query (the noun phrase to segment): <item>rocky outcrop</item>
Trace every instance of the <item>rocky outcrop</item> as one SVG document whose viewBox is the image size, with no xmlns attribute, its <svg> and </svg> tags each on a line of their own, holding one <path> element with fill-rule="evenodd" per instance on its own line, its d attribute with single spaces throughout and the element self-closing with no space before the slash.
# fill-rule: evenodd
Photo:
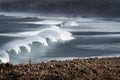
<svg viewBox="0 0 120 80">
<path fill-rule="evenodd" d="M 100 59 L 96 58 L 90 59 L 78 59 L 62 61 L 51 61 L 44 63 L 44 62 L 36 64 L 25 64 L 27 65 L 21 64 L 17 65 L 13 65 L 9 63 L 5 64 L 0 64 L 0 80 L 32 80 L 120 80 L 120 58 L 102 58 Z"/>
</svg>

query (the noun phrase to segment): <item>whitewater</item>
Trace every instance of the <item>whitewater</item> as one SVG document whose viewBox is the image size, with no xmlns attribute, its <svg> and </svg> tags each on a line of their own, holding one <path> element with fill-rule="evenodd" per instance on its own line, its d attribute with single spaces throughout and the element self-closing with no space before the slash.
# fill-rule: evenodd
<svg viewBox="0 0 120 80">
<path fill-rule="evenodd" d="M 41 30 L 28 32 L 10 33 L 1 33 L 0 36 L 15 37 L 24 37 L 23 39 L 19 39 L 11 41 L 5 44 L 3 44 L 5 45 L 1 48 L 6 51 L 0 51 L 5 53 L 2 55 L 5 55 L 3 60 L 1 57 L 1 61 L 4 62 L 9 62 L 9 58 L 7 54 L 10 54 L 8 55 L 12 57 L 16 55 L 17 55 L 16 58 L 19 55 L 20 58 L 20 54 L 27 54 L 29 53 L 30 58 L 31 57 L 33 56 L 30 56 L 31 54 L 35 54 L 39 53 L 43 51 L 43 48 L 46 48 L 47 45 L 48 47 L 50 43 L 48 42 L 54 43 L 60 41 L 65 41 L 74 39 L 74 37 L 72 37 L 72 34 L 66 31 L 60 29 L 59 27 L 55 26 L 49 26 L 51 27 Z"/>
<path fill-rule="evenodd" d="M 1 48 L 0 53 L 1 51 L 0 57 L 0 61 L 4 63 L 9 62 L 11 62 L 15 64 L 19 63 L 19 61 L 21 62 L 20 60 L 16 60 L 19 58 L 17 57 L 23 58 L 23 60 L 28 58 L 31 57 L 35 56 L 42 55 L 42 53 L 46 51 L 47 47 L 48 46 L 52 43 L 53 44 L 57 43 L 59 41 L 66 41 L 74 39 L 74 38 L 71 33 L 61 29 L 57 26 L 55 25 L 58 24 L 59 24 L 63 21 L 58 22 L 53 20 L 54 21 L 48 20 L 44 20 L 46 21 L 34 22 L 18 22 L 18 24 L 38 24 L 47 25 L 47 27 L 42 29 L 38 29 L 34 31 L 28 31 L 20 32 L 0 33 L 0 36 L 9 37 L 18 37 L 23 39 L 16 39 L 8 42 L 4 44 Z M 22 18 L 20 17 L 22 16 L 16 16 L 3 14 L 2 17 L 8 17 L 9 20 L 9 17 Z M 26 16 L 22 17 L 23 18 L 26 18 Z M 30 15 L 31 19 L 33 18 Z"/>
<path fill-rule="evenodd" d="M 119 26 L 120 26 L 119 20 L 115 21 L 116 20 L 106 20 L 103 18 L 87 18 L 77 17 L 57 16 L 51 16 L 35 15 L 29 14 L 29 15 L 17 13 L 0 13 L 0 25 L 1 23 L 0 29 L 1 27 L 0 34 L 0 62 L 7 63 L 5 62 L 10 62 L 14 64 L 27 63 L 29 62 L 27 62 L 30 57 L 33 59 L 33 63 L 38 63 L 42 61 L 55 60 L 61 60 L 79 58 L 91 57 L 112 56 L 119 56 L 120 54 L 120 46 L 119 48 L 120 42 L 120 34 L 120 30 Z"/>
</svg>

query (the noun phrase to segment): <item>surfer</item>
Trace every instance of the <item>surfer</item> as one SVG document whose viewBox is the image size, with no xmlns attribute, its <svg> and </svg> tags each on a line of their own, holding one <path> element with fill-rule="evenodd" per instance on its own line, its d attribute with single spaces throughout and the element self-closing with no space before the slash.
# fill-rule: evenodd
<svg viewBox="0 0 120 80">
<path fill-rule="evenodd" d="M 28 63 L 29 61 L 30 66 L 31 65 L 32 59 L 33 58 L 29 58 Z"/>
</svg>

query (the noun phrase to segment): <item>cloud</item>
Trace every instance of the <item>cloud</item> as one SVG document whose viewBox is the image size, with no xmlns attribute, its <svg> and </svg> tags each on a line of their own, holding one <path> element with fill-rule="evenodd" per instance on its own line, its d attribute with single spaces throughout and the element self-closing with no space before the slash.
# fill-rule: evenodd
<svg viewBox="0 0 120 80">
<path fill-rule="evenodd" d="M 79 1 L 92 2 L 109 2 L 116 3 L 120 2 L 120 0 L 0 0 L 0 2 L 9 2 L 14 1 L 12 2 L 17 1 Z"/>
<path fill-rule="evenodd" d="M 0 2 L 4 2 L 13 1 L 18 1 L 16 0 L 0 0 Z"/>
</svg>

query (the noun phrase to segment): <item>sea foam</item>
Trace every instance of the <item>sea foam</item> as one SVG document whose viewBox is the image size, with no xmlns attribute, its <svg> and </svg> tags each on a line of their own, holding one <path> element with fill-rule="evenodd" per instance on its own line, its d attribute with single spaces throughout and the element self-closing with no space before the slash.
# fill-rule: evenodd
<svg viewBox="0 0 120 80">
<path fill-rule="evenodd" d="M 19 33 L 21 32 L 14 34 L 15 33 L 7 34 L 3 34 L 4 36 L 17 37 L 25 37 L 22 39 L 17 39 L 9 42 L 5 44 L 2 48 L 3 50 L 4 48 L 4 53 L 7 55 L 10 55 L 8 56 L 7 57 L 7 60 L 5 60 L 6 58 L 6 56 L 0 56 L 1 63 L 2 62 L 9 62 L 9 61 L 13 63 L 19 63 L 20 60 L 17 59 L 26 59 L 27 57 L 36 56 L 34 55 L 38 56 L 39 54 L 39 57 L 42 53 L 42 52 L 46 51 L 44 50 L 48 48 L 46 47 L 49 46 L 49 42 L 55 43 L 59 41 L 66 41 L 74 39 L 74 38 L 70 32 L 65 31 L 61 29 L 57 26 L 51 26 L 51 27 L 44 29 L 39 30 L 30 32 L 23 32 Z M 8 58 L 9 57 L 9 60 Z M 21 57 L 23 58 L 20 58 Z"/>
</svg>

